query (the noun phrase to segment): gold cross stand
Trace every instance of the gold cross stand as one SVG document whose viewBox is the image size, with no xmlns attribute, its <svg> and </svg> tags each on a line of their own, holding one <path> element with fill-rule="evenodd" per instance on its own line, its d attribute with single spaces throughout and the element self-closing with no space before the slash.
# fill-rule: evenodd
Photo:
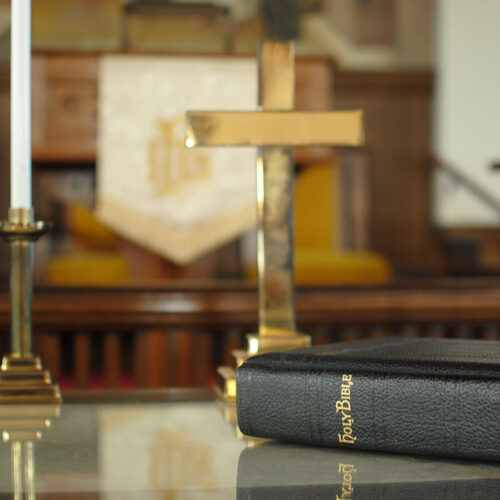
<svg viewBox="0 0 500 500">
<path fill-rule="evenodd" d="M 190 111 L 187 115 L 187 147 L 204 146 L 258 146 L 257 169 L 258 248 L 258 263 L 259 323 L 258 334 L 247 335 L 248 347 L 245 353 L 236 352 L 237 365 L 243 362 L 246 357 L 267 351 L 302 347 L 310 345 L 310 337 L 297 332 L 295 320 L 293 262 L 293 189 L 294 173 L 293 146 L 357 146 L 363 143 L 362 111 L 322 112 L 302 112 L 293 110 L 295 82 L 294 57 L 294 47 L 292 42 L 262 42 L 259 51 L 259 110 L 246 112 Z M 222 366 L 218 371 L 220 378 L 219 394 L 225 402 L 234 402 L 236 394 L 235 370 Z"/>
</svg>

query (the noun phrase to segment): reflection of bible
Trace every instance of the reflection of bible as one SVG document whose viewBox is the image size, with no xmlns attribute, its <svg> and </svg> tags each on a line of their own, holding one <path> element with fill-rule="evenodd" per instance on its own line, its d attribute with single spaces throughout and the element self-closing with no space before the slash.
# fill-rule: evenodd
<svg viewBox="0 0 500 500">
<path fill-rule="evenodd" d="M 253 500 L 290 500 L 312 498 L 319 500 L 349 499 L 364 500 L 416 499 L 425 498 L 439 500 L 450 499 L 457 500 L 475 498 L 495 498 L 500 488 L 500 466 L 491 464 L 451 461 L 372 453 L 352 452 L 322 448 L 314 448 L 274 443 L 268 443 L 242 451 L 238 466 L 238 499 Z"/>
<path fill-rule="evenodd" d="M 238 423 L 243 433 L 252 436 L 338 447 L 496 460 L 500 459 L 500 342 L 430 339 L 389 338 L 363 341 L 264 354 L 250 358 L 238 371 L 237 388 Z"/>
</svg>

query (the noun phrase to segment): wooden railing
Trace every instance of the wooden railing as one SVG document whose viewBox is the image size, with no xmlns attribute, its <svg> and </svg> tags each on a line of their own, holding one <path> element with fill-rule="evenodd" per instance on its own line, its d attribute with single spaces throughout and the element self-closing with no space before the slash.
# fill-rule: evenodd
<svg viewBox="0 0 500 500">
<path fill-rule="evenodd" d="M 442 160 L 435 156 L 431 156 L 430 161 L 431 166 L 437 170 L 445 173 L 450 178 L 456 182 L 461 186 L 465 188 L 466 191 L 474 196 L 477 200 L 500 216 L 500 199 L 481 186 L 474 178 L 466 174 L 456 166 Z"/>
<path fill-rule="evenodd" d="M 255 331 L 257 319 L 257 294 L 253 287 L 238 284 L 206 285 L 151 288 L 40 288 L 35 291 L 34 310 L 35 348 L 55 378 L 67 386 L 83 388 L 99 385 L 107 387 L 125 387 L 206 386 L 212 382 L 215 368 L 218 364 L 231 363 L 231 350 L 244 346 L 244 333 Z M 396 286 L 388 288 L 301 288 L 297 290 L 296 304 L 299 329 L 312 335 L 315 344 L 369 337 L 393 335 L 500 339 L 500 282 L 453 281 L 419 285 Z M 0 339 L 4 353 L 8 347 L 9 312 L 7 291 L 0 294 Z"/>
</svg>

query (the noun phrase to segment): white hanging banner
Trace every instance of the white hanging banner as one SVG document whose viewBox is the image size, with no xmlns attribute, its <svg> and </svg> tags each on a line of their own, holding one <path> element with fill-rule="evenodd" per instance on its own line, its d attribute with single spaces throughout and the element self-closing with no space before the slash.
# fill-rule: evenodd
<svg viewBox="0 0 500 500">
<path fill-rule="evenodd" d="M 189 110 L 255 110 L 257 100 L 257 65 L 255 59 L 234 57 L 189 57 L 126 55 L 106 55 L 101 58 L 99 71 L 97 207 L 97 216 L 121 235 L 179 264 L 188 263 L 253 227 L 256 221 L 255 170 L 256 148 L 204 148 L 186 149 L 185 144 L 185 113 Z"/>
</svg>

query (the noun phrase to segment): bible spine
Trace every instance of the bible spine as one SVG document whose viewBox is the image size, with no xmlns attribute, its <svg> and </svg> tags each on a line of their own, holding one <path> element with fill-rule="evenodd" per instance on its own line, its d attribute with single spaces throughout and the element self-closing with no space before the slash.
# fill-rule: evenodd
<svg viewBox="0 0 500 500">
<path fill-rule="evenodd" d="M 340 360 L 328 368 L 323 362 L 320 369 L 311 359 L 309 367 L 303 364 L 295 369 L 292 363 L 274 363 L 272 355 L 268 360 L 265 355 L 252 358 L 239 368 L 237 380 L 237 400 L 238 420 L 241 431 L 250 436 L 317 445 L 365 450 L 374 450 L 495 460 L 500 459 L 500 381 L 473 377 L 467 378 L 361 372 L 343 371 Z"/>
</svg>

